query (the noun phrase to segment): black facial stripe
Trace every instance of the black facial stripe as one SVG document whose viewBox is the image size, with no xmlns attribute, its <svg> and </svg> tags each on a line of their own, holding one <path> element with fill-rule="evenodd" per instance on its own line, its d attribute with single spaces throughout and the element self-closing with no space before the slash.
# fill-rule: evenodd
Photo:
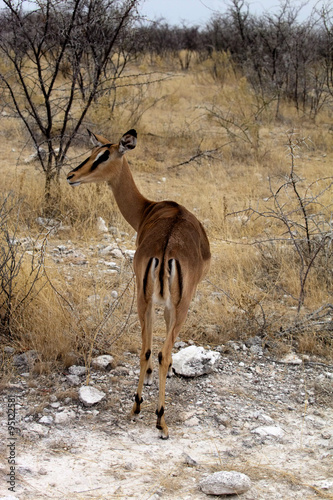
<svg viewBox="0 0 333 500">
<path fill-rule="evenodd" d="M 87 163 L 89 159 L 89 156 L 87 159 L 83 161 L 80 165 L 73 169 L 72 172 L 76 172 L 77 171 Z"/>
<path fill-rule="evenodd" d="M 97 158 L 97 160 L 95 160 L 91 168 L 91 172 L 92 171 L 97 168 L 98 165 L 104 162 L 108 159 L 110 155 L 110 151 L 108 150 L 106 150 L 102 155 Z"/>
</svg>

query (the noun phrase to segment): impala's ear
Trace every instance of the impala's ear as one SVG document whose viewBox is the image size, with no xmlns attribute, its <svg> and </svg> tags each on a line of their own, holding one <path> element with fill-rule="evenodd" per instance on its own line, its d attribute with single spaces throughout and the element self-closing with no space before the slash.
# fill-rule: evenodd
<svg viewBox="0 0 333 500">
<path fill-rule="evenodd" d="M 135 148 L 136 147 L 137 139 L 137 135 L 136 130 L 132 129 L 130 130 L 124 134 L 119 143 L 119 153 L 122 154 L 126 153 L 127 151 Z"/>
<path fill-rule="evenodd" d="M 110 144 L 110 141 L 100 135 L 96 135 L 93 133 L 88 129 L 87 129 L 90 139 L 94 147 L 100 147 L 106 144 Z"/>
</svg>

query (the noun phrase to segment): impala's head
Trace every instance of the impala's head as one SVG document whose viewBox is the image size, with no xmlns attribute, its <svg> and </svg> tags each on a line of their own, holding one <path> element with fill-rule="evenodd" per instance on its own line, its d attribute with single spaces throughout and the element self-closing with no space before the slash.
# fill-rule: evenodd
<svg viewBox="0 0 333 500">
<path fill-rule="evenodd" d="M 94 147 L 90 156 L 68 174 L 67 179 L 69 185 L 76 186 L 82 183 L 101 182 L 111 180 L 121 166 L 123 161 L 123 156 L 127 151 L 135 148 L 137 140 L 137 134 L 135 130 L 131 129 L 123 135 L 118 144 L 113 144 L 102 136 L 94 134 L 88 130 L 89 135 Z"/>
</svg>

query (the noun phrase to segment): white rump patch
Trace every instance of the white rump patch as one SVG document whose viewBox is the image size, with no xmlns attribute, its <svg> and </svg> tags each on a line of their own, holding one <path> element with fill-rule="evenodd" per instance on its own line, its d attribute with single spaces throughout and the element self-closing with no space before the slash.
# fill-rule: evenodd
<svg viewBox="0 0 333 500">
<path fill-rule="evenodd" d="M 175 259 L 172 259 L 171 262 L 171 267 L 169 279 L 169 284 L 170 286 L 175 276 L 176 270 L 176 268 Z"/>
</svg>

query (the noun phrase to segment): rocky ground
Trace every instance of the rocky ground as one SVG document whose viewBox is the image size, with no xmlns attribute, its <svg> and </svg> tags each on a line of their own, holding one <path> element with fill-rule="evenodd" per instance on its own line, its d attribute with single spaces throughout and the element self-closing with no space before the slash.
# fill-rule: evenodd
<svg viewBox="0 0 333 500">
<path fill-rule="evenodd" d="M 216 471 L 236 471 L 246 474 L 251 480 L 251 488 L 239 496 L 245 500 L 259 500 L 333 498 L 333 367 L 322 360 L 294 355 L 279 360 L 255 337 L 246 342 L 230 342 L 223 346 L 205 347 L 215 352 L 207 358 L 212 359 L 212 372 L 192 377 L 177 374 L 167 381 L 166 418 L 170 432 L 170 440 L 159 440 L 155 414 L 158 392 L 156 372 L 153 385 L 145 389 L 142 411 L 136 422 L 128 419 L 138 379 L 138 355 L 126 351 L 118 363 L 107 362 L 104 367 L 93 363 L 89 375 L 89 384 L 100 391 L 100 401 L 88 406 L 78 394 L 87 381 L 86 367 L 73 366 L 66 371 L 38 376 L 33 369 L 37 353 L 17 353 L 10 347 L 5 348 L 6 363 L 13 363 L 14 369 L 1 383 L 0 445 L 0 500 L 9 496 L 20 499 L 109 499 L 113 498 L 158 499 L 204 499 L 208 496 L 200 489 L 200 482 Z M 107 233 L 102 244 L 97 247 L 78 249 L 71 243 L 54 242 L 47 251 L 64 276 L 71 280 L 76 270 L 91 260 L 100 276 L 118 274 L 123 258 L 132 258 L 134 241 L 126 242 L 127 235 L 118 238 L 116 247 L 106 227 L 99 230 Z M 14 459 L 14 490 L 9 490 L 10 459 Z M 180 341 L 175 347 L 175 354 L 188 346 Z M 29 252 L 33 244 L 28 240 L 20 242 Z M 15 417 L 15 431 L 8 423 Z M 110 295 L 116 300 L 118 291 L 113 290 Z"/>
<path fill-rule="evenodd" d="M 15 358 L 18 372 L 3 386 L 1 417 L 1 476 L 0 497 L 11 496 L 22 499 L 56 498 L 61 499 L 120 498 L 157 499 L 204 499 L 208 496 L 200 490 L 200 483 L 207 475 L 220 470 L 233 470 L 247 474 L 251 480 L 251 488 L 239 497 L 245 499 L 300 499 L 333 498 L 333 400 L 332 395 L 333 367 L 320 362 L 302 361 L 295 355 L 282 361 L 273 359 L 268 351 L 262 350 L 259 339 L 255 338 L 245 344 L 233 342 L 216 350 L 221 354 L 212 373 L 193 378 L 175 375 L 167 381 L 167 403 L 166 414 L 170 432 L 169 441 L 160 440 L 155 425 L 155 413 L 157 398 L 157 382 L 145 391 L 141 414 L 135 423 L 128 418 L 138 378 L 138 360 L 135 354 L 125 353 L 124 361 L 117 365 L 91 369 L 90 384 L 106 395 L 100 402 L 92 406 L 85 406 L 78 397 L 79 388 L 86 382 L 85 369 L 40 376 L 30 374 L 33 357 Z M 15 492 L 8 491 L 9 449 L 8 404 L 15 399 L 16 425 L 19 432 L 15 435 Z M 175 351 L 185 348 L 184 343 L 178 343 Z"/>
</svg>

